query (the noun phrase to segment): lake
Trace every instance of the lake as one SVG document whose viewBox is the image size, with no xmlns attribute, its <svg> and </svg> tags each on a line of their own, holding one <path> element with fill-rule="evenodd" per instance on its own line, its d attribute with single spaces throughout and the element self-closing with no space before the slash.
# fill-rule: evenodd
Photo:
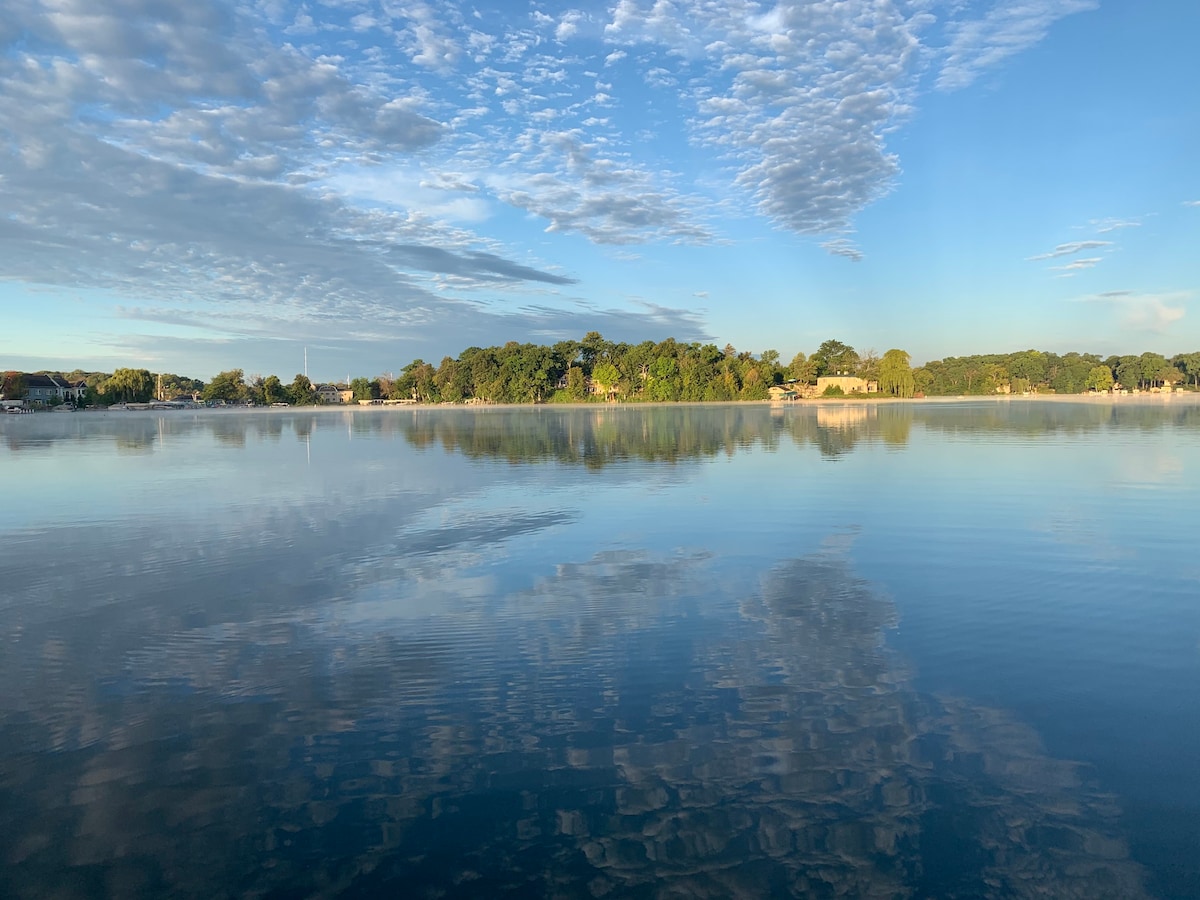
<svg viewBox="0 0 1200 900">
<path fill-rule="evenodd" d="M 1200 555 L 1195 548 L 1200 492 L 1200 403 L 1167 401 L 768 405 L 48 414 L 0 418 L 0 889 L 3 897 L 1200 897 Z"/>
</svg>

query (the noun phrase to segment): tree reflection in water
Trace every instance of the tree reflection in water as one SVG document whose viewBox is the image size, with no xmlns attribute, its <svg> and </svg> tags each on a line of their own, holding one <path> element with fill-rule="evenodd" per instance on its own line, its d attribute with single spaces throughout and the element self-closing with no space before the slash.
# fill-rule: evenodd
<svg viewBox="0 0 1200 900">
<path fill-rule="evenodd" d="M 988 399 L 954 403 L 827 402 L 773 408 L 759 404 L 596 405 L 589 407 L 485 407 L 469 410 L 451 407 L 394 410 L 354 409 L 154 412 L 150 413 L 85 413 L 69 416 L 0 417 L 0 438 L 9 452 L 42 451 L 57 442 L 83 443 L 109 438 L 121 449 L 150 451 L 162 441 L 206 434 L 222 447 L 242 447 L 251 442 L 277 442 L 285 429 L 302 441 L 319 432 L 338 432 L 360 437 L 402 438 L 415 449 L 441 448 L 473 458 L 501 458 L 515 464 L 552 462 L 598 469 L 627 460 L 670 462 L 732 454 L 755 446 L 775 450 L 784 431 L 799 447 L 812 446 L 828 459 L 845 455 L 861 444 L 880 441 L 893 450 L 906 447 L 914 426 L 943 434 L 993 438 L 997 436 L 1032 437 L 1137 430 L 1149 432 L 1200 428 L 1200 404 L 1186 401 L 1146 403 L 999 401 Z"/>
</svg>

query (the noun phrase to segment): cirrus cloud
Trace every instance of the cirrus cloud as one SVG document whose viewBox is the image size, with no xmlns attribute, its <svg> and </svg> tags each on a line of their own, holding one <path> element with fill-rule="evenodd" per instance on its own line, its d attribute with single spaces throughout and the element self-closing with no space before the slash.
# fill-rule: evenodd
<svg viewBox="0 0 1200 900">
<path fill-rule="evenodd" d="M 1094 240 L 1086 240 L 1060 244 L 1051 251 L 1025 258 L 1029 261 L 1037 261 L 1051 259 L 1075 254 L 1084 250 L 1095 249 L 1111 246 L 1112 241 Z"/>
</svg>

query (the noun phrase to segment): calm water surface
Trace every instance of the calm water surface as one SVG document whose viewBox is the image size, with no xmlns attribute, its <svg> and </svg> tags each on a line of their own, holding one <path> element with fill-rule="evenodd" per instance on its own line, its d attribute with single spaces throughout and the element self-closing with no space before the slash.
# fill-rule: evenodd
<svg viewBox="0 0 1200 900">
<path fill-rule="evenodd" d="M 662 409 L 51 414 L 0 418 L 0 892 L 3 897 L 1200 897 L 1200 557 L 1196 549 L 1200 486 L 1200 404 L 1154 403 L 960 403 L 898 406 L 688 407 Z"/>
</svg>

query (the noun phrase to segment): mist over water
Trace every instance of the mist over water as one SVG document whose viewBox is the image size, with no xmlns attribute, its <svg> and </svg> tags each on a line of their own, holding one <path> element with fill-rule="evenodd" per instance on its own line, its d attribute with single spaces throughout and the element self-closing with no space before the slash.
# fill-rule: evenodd
<svg viewBox="0 0 1200 900">
<path fill-rule="evenodd" d="M 1200 791 L 1193 754 L 1200 734 L 1200 574 L 1189 531 L 1200 500 L 1200 405 L 1009 403 L 709 407 L 38 415 L 0 419 L 0 785 L 0 895 L 16 897 L 834 897 L 1188 897 L 1200 894 Z"/>
</svg>

